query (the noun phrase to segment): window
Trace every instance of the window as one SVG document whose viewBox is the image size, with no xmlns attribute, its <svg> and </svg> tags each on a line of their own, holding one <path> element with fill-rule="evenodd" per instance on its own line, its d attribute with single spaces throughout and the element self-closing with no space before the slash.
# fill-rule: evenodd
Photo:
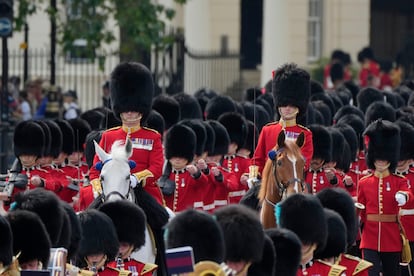
<svg viewBox="0 0 414 276">
<path fill-rule="evenodd" d="M 321 58 L 322 46 L 322 28 L 323 6 L 323 0 L 309 0 L 309 6 L 308 29 L 308 40 L 307 38 L 308 60 L 310 62 L 315 62 Z"/>
</svg>

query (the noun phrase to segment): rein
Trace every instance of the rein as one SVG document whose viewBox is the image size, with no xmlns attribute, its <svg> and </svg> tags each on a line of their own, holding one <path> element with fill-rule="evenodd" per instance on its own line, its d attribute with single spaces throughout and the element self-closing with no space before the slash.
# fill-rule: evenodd
<svg viewBox="0 0 414 276">
<path fill-rule="evenodd" d="M 123 200 L 130 200 L 131 189 L 130 182 L 128 186 L 129 187 L 127 192 L 126 195 L 124 195 L 117 191 L 113 191 L 107 194 L 105 194 L 104 185 L 103 186 L 101 181 L 102 192 L 101 195 L 101 201 L 104 202 L 112 195 L 118 195 Z M 105 160 L 102 164 L 102 169 L 105 164 L 112 160 L 112 158 Z"/>
</svg>

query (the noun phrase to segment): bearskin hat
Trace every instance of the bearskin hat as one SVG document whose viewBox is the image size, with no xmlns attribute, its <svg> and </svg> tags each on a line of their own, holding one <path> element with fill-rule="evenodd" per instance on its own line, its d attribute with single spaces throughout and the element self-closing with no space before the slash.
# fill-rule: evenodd
<svg viewBox="0 0 414 276">
<path fill-rule="evenodd" d="M 44 122 L 47 124 L 50 130 L 51 134 L 51 141 L 50 154 L 53 158 L 57 158 L 62 150 L 63 138 L 62 133 L 59 126 L 53 121 L 49 120 L 46 120 L 42 122 Z"/>
<path fill-rule="evenodd" d="M 384 101 L 384 97 L 383 93 L 379 90 L 375 88 L 371 87 L 368 87 L 363 89 L 358 93 L 357 98 L 357 105 L 360 110 L 364 113 L 365 113 L 369 105 L 376 101 L 380 101 L 382 102 Z"/>
<path fill-rule="evenodd" d="M 325 245 L 327 234 L 327 228 L 324 210 L 319 200 L 316 196 L 308 194 L 293 194 L 282 201 L 280 206 L 281 208 L 280 213 L 279 224 L 282 228 L 286 228 L 296 233 L 303 245 L 317 244 L 317 249 L 323 248 Z"/>
<path fill-rule="evenodd" d="M 347 143 L 344 136 L 343 135 L 338 129 L 331 127 L 329 127 L 328 130 L 332 138 L 332 157 L 331 161 L 339 163 L 344 153 L 344 145 Z"/>
<path fill-rule="evenodd" d="M 100 107 L 95 109 L 104 114 L 105 118 L 103 122 L 103 127 L 104 129 L 108 129 L 122 125 L 122 123 L 119 118 L 116 117 L 114 112 L 110 109 L 106 107 Z"/>
<path fill-rule="evenodd" d="M 48 125 L 44 121 L 38 120 L 35 122 L 42 127 L 43 131 L 45 134 L 45 141 L 43 155 L 41 156 L 50 156 L 51 148 L 51 142 L 52 136 L 51 131 Z"/>
<path fill-rule="evenodd" d="M 84 112 L 80 115 L 80 118 L 86 121 L 87 121 L 91 128 L 91 130 L 98 130 L 103 129 L 105 124 L 104 125 L 105 119 L 105 114 L 101 111 L 100 110 L 95 108 Z"/>
<path fill-rule="evenodd" d="M 336 94 L 333 95 L 335 95 L 341 100 L 342 106 L 350 105 L 353 104 L 353 97 L 351 92 L 344 86 L 339 86 L 335 91 Z M 339 110 L 339 108 L 336 109 Z"/>
<path fill-rule="evenodd" d="M 356 133 L 358 138 L 359 143 L 359 149 L 361 150 L 363 149 L 362 134 L 365 128 L 364 123 L 364 121 L 357 115 L 353 114 L 349 114 L 340 118 L 337 123 L 339 125 L 348 125 L 352 127 Z"/>
<path fill-rule="evenodd" d="M 72 207 L 67 203 L 62 201 L 62 206 L 64 210 L 68 216 L 70 223 L 71 233 L 69 246 L 67 247 L 68 253 L 67 257 L 69 261 L 70 260 L 74 259 L 76 257 L 79 247 L 82 234 L 81 226 L 78 218 L 77 215 Z"/>
<path fill-rule="evenodd" d="M 292 231 L 288 229 L 282 228 L 273 228 L 265 230 L 266 235 L 270 237 L 273 242 L 275 249 L 276 254 L 276 258 L 275 275 L 279 275 L 286 276 L 296 275 L 299 266 L 301 261 L 301 253 L 302 245 L 300 240 L 296 234 Z"/>
<path fill-rule="evenodd" d="M 401 145 L 400 150 L 400 156 L 399 161 L 407 160 L 412 159 L 414 158 L 414 127 L 408 123 L 401 121 L 397 121 L 396 123 L 400 128 Z"/>
<path fill-rule="evenodd" d="M 337 110 L 341 108 L 344 104 L 342 100 L 339 96 L 339 93 L 337 92 L 333 93 L 327 93 L 327 95 L 331 98 L 333 103 L 334 103 L 335 111 L 331 114 L 335 114 Z"/>
<path fill-rule="evenodd" d="M 89 168 L 91 168 L 93 165 L 93 161 L 95 154 L 95 146 L 93 141 L 96 141 L 99 145 L 100 139 L 101 141 L 102 133 L 104 131 L 100 131 L 94 130 L 95 131 L 91 131 L 87 136 L 85 140 L 85 148 L 84 152 L 85 158 Z"/>
<path fill-rule="evenodd" d="M 358 116 L 363 120 L 365 120 L 365 117 L 363 112 L 355 106 L 351 105 L 344 105 L 344 106 L 339 109 L 338 109 L 333 118 L 333 122 L 334 124 L 338 122 L 343 116 L 350 114 L 354 114 Z"/>
<path fill-rule="evenodd" d="M 374 162 L 377 160 L 385 160 L 390 162 L 389 170 L 394 171 L 398 162 L 400 153 L 401 139 L 400 134 L 400 130 L 399 126 L 395 124 L 385 120 L 380 119 L 373 122 L 368 126 L 364 132 L 365 151 L 367 167 L 371 169 L 375 169 Z"/>
<path fill-rule="evenodd" d="M 219 95 L 209 100 L 207 104 L 204 112 L 206 120 L 217 120 L 220 115 L 227 112 L 236 112 L 236 106 L 233 100 L 228 96 Z"/>
<path fill-rule="evenodd" d="M 250 158 L 251 158 L 255 150 L 255 145 L 257 145 L 258 140 L 259 132 L 257 128 L 252 121 L 248 120 L 246 120 L 247 128 L 247 133 L 246 138 L 241 148 L 246 149 L 250 152 Z"/>
<path fill-rule="evenodd" d="M 354 201 L 349 193 L 345 190 L 341 188 L 332 188 L 328 189 L 324 189 L 316 194 L 324 208 L 332 209 L 339 214 L 342 218 L 346 226 L 347 240 L 348 246 L 351 246 L 355 241 L 358 230 L 358 219 L 356 214 L 355 209 Z"/>
<path fill-rule="evenodd" d="M 196 146 L 195 153 L 197 156 L 201 156 L 205 151 L 205 146 L 207 138 L 207 131 L 205 126 L 200 119 L 195 119 L 191 120 L 187 119 L 179 122 L 181 123 L 179 124 L 183 124 L 187 126 L 193 130 L 196 135 Z"/>
<path fill-rule="evenodd" d="M 373 48 L 367 47 L 365 47 L 358 52 L 358 57 L 362 58 L 362 60 L 366 58 L 367 59 L 374 59 L 374 53 L 372 49 Z"/>
<path fill-rule="evenodd" d="M 186 246 L 190 246 L 193 248 L 195 263 L 208 260 L 218 263 L 222 263 L 224 260 L 225 246 L 223 233 L 221 228 L 216 219 L 215 219 L 209 214 L 205 212 L 192 209 L 189 209 L 179 213 L 173 218 L 169 222 L 166 227 L 165 237 L 166 248 L 174 248 Z"/>
<path fill-rule="evenodd" d="M 336 107 L 333 98 L 326 93 L 319 93 L 311 96 L 311 101 L 321 101 L 325 103 L 329 108 L 331 112 L 331 116 L 336 113 Z M 331 124 L 331 121 L 328 123 Z"/>
<path fill-rule="evenodd" d="M 324 248 L 320 250 L 318 250 L 314 253 L 314 257 L 319 259 L 323 259 L 332 257 L 336 257 L 345 252 L 347 247 L 346 227 L 344 222 L 340 215 L 334 211 L 330 209 L 324 209 L 326 219 L 327 229 L 327 237 L 326 244 Z"/>
<path fill-rule="evenodd" d="M 355 131 L 351 126 L 343 124 L 337 124 L 333 126 L 340 131 L 343 135 L 346 140 L 349 147 L 351 160 L 353 161 L 356 160 L 359 148 L 359 142 L 358 137 Z"/>
<path fill-rule="evenodd" d="M 206 130 L 206 136 L 207 138 L 205 144 L 205 152 L 213 152 L 216 138 L 215 132 L 212 126 L 206 121 L 201 121 L 203 124 Z"/>
<path fill-rule="evenodd" d="M 95 254 L 106 254 L 108 260 L 113 260 L 117 256 L 119 247 L 119 242 L 115 228 L 111 218 L 102 212 L 94 209 L 89 209 L 78 214 L 82 232 L 82 236 L 78 256 L 81 261 L 87 256 Z"/>
<path fill-rule="evenodd" d="M 342 63 L 338 62 L 334 63 L 333 63 L 330 68 L 330 72 L 329 72 L 332 82 L 334 82 L 338 80 L 343 80 L 344 78 L 344 67 Z"/>
<path fill-rule="evenodd" d="M 268 104 L 270 103 L 262 97 L 259 97 L 254 103 L 263 107 L 269 115 L 271 119 L 272 118 L 274 117 L 274 107 L 273 109 L 274 104 L 272 105 Z M 236 106 L 237 108 L 237 103 Z M 241 114 L 243 114 L 242 112 Z"/>
<path fill-rule="evenodd" d="M 107 215 L 111 218 L 116 230 L 118 236 L 118 240 L 122 243 L 123 242 L 133 245 L 134 249 L 138 249 L 144 245 L 145 243 L 146 217 L 144 211 L 137 205 L 131 202 L 127 201 L 114 201 L 112 202 L 107 202 L 102 205 L 99 210 Z"/>
<path fill-rule="evenodd" d="M 311 101 L 311 105 L 318 111 L 321 113 L 323 121 L 323 125 L 326 126 L 330 126 L 332 122 L 332 114 L 330 109 L 323 101 L 319 100 L 315 101 Z"/>
<path fill-rule="evenodd" d="M 248 87 L 248 88 L 244 90 L 243 95 L 243 100 L 245 101 L 254 102 L 262 93 L 261 89 L 257 87 Z"/>
<path fill-rule="evenodd" d="M 196 142 L 196 135 L 192 129 L 182 124 L 176 124 L 169 129 L 166 135 L 165 142 L 165 155 L 166 159 L 170 159 L 174 157 L 181 157 L 186 159 L 190 164 L 193 159 L 195 154 Z"/>
<path fill-rule="evenodd" d="M 220 122 L 213 120 L 209 120 L 208 122 L 211 127 L 213 128 L 215 135 L 215 140 L 213 148 L 213 151 L 208 153 L 209 156 L 222 155 L 226 155 L 228 152 L 228 148 L 230 143 L 230 139 L 228 133 L 226 129 Z"/>
<path fill-rule="evenodd" d="M 309 128 L 311 130 L 313 137 L 313 144 L 314 150 L 312 159 L 318 159 L 318 158 L 323 160 L 326 162 L 330 162 L 332 159 L 332 146 L 333 148 L 332 138 L 329 131 L 328 131 L 327 127 L 319 125 L 310 125 Z"/>
<path fill-rule="evenodd" d="M 357 96 L 359 92 L 360 88 L 359 87 L 354 81 L 350 80 L 348 81 L 346 81 L 343 83 L 346 88 L 351 92 L 352 96 L 352 104 L 356 105 L 357 101 Z"/>
<path fill-rule="evenodd" d="M 56 246 L 59 241 L 63 225 L 64 215 L 64 211 L 59 198 L 54 192 L 48 190 L 42 189 L 33 189 L 18 193 L 15 197 L 15 208 L 18 209 L 31 211 L 37 214 L 41 219 L 44 224 L 49 235 L 52 246 Z"/>
<path fill-rule="evenodd" d="M 180 118 L 183 119 L 203 119 L 203 114 L 201 108 L 201 107 L 198 101 L 194 96 L 184 93 L 178 93 L 173 96 L 174 99 L 179 103 L 180 107 Z"/>
<path fill-rule="evenodd" d="M 275 248 L 273 244 L 273 241 L 266 234 L 265 236 L 263 250 L 262 259 L 259 261 L 252 263 L 250 267 L 249 266 L 247 275 L 263 276 L 274 275 L 275 268 L 276 256 Z"/>
<path fill-rule="evenodd" d="M 62 212 L 63 221 L 61 231 L 59 237 L 59 239 L 55 246 L 56 247 L 62 247 L 67 249 L 70 245 L 70 239 L 72 234 L 71 231 L 72 231 L 71 226 L 71 222 L 69 216 L 63 207 L 62 205 L 63 214 Z"/>
<path fill-rule="evenodd" d="M 144 125 L 149 128 L 153 129 L 160 133 L 161 135 L 162 136 L 165 130 L 165 121 L 162 115 L 158 112 L 154 110 L 151 110 Z"/>
<path fill-rule="evenodd" d="M 45 147 L 45 133 L 43 129 L 40 125 L 35 122 L 30 120 L 31 121 L 22 121 L 17 124 L 15 128 L 13 139 L 14 147 L 14 152 L 17 157 L 23 155 L 33 155 L 39 157 L 43 155 Z M 30 137 L 30 139 L 27 138 Z"/>
<path fill-rule="evenodd" d="M 84 146 L 86 138 L 87 135 L 91 132 L 91 128 L 87 121 L 84 120 L 79 118 L 74 118 L 76 119 L 71 119 L 68 121 L 72 127 L 74 131 L 75 139 L 75 145 L 74 152 L 84 152 Z"/>
<path fill-rule="evenodd" d="M 299 111 L 298 116 L 306 114 L 307 107 L 309 102 L 310 92 L 310 75 L 304 69 L 298 68 L 296 64 L 289 63 L 291 64 L 285 64 L 276 70 L 273 78 L 272 85 L 272 92 L 274 97 L 275 107 L 276 111 L 280 107 L 290 105 L 298 107 Z"/>
<path fill-rule="evenodd" d="M 13 259 L 13 237 L 10 225 L 6 218 L 2 216 L 0 216 L 0 236 L 2 237 L 0 240 L 0 263 L 5 267 L 11 264 Z"/>
<path fill-rule="evenodd" d="M 52 246 L 50 239 L 44 224 L 37 214 L 33 212 L 25 210 L 14 210 L 8 213 L 7 218 L 10 224 L 13 235 L 13 254 L 16 255 L 20 252 L 19 261 L 20 264 L 32 261 L 37 259 L 42 263 L 43 267 L 47 267 L 50 254 L 50 249 Z M 30 236 L 28 233 L 29 230 Z"/>
<path fill-rule="evenodd" d="M 383 95 L 386 102 L 391 105 L 395 109 L 399 107 L 398 104 L 397 96 L 398 94 L 394 92 L 385 91 L 381 91 Z"/>
<path fill-rule="evenodd" d="M 365 116 L 365 126 L 367 126 L 372 122 L 381 118 L 382 120 L 386 120 L 392 122 L 396 121 L 396 110 L 389 104 L 385 102 L 373 102 L 373 103 L 369 105 L 366 111 Z"/>
<path fill-rule="evenodd" d="M 58 119 L 54 121 L 56 122 L 56 123 L 59 127 L 62 133 L 62 152 L 63 152 L 68 155 L 72 154 L 74 149 L 74 145 L 75 139 L 74 132 L 72 127 L 67 120 Z"/>
<path fill-rule="evenodd" d="M 225 260 L 235 262 L 244 261 L 259 262 L 262 258 L 264 242 L 264 232 L 256 212 L 243 205 L 236 204 L 232 205 L 228 205 L 216 210 L 214 214 L 223 231 L 226 248 L 226 253 Z"/>
<path fill-rule="evenodd" d="M 205 107 L 210 99 L 211 99 L 217 96 L 218 94 L 219 93 L 211 89 L 203 87 L 204 88 L 201 88 L 194 93 L 194 95 L 197 100 L 198 101 L 201 108 L 202 114 L 204 114 Z"/>
<path fill-rule="evenodd" d="M 325 93 L 325 91 L 322 84 L 319 82 L 311 79 L 310 82 L 310 95 L 318 94 L 321 93 Z"/>
<path fill-rule="evenodd" d="M 226 129 L 228 133 L 230 138 L 230 142 L 233 143 L 237 144 L 238 148 L 239 148 L 244 144 L 247 134 L 247 127 L 245 117 L 235 112 L 228 112 L 219 116 L 218 120 Z"/>
<path fill-rule="evenodd" d="M 132 62 L 126 62 L 118 65 L 115 68 L 112 72 L 110 78 L 110 88 L 112 108 L 117 118 L 120 118 L 120 113 L 131 111 L 140 112 L 143 116 L 142 121 L 144 122 L 151 108 L 154 94 L 154 84 L 152 74 L 146 66 L 140 63 Z"/>
<path fill-rule="evenodd" d="M 254 103 L 248 102 L 242 102 L 241 105 L 244 111 L 244 115 L 246 119 L 251 121 L 254 122 L 259 131 L 268 123 L 271 121 L 270 115 L 267 112 L 262 106 L 253 104 Z"/>
<path fill-rule="evenodd" d="M 168 129 L 173 125 L 177 123 L 180 119 L 180 105 L 176 99 L 168 95 L 162 94 L 161 94 L 154 98 L 152 108 L 157 111 L 163 116 L 165 123 L 165 128 Z"/>
</svg>

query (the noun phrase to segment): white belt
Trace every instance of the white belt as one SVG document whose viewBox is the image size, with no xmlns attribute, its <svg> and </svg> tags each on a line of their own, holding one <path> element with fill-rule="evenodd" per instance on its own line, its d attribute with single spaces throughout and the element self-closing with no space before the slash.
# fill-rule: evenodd
<svg viewBox="0 0 414 276">
<path fill-rule="evenodd" d="M 203 210 L 207 211 L 210 210 L 214 209 L 215 208 L 215 204 L 213 203 L 211 204 L 203 205 Z"/>
<path fill-rule="evenodd" d="M 216 206 L 224 206 L 228 204 L 228 201 L 226 200 L 215 200 L 214 203 Z"/>
<path fill-rule="evenodd" d="M 414 215 L 414 209 L 400 209 L 399 215 L 400 214 L 401 216 L 410 215 Z"/>
<path fill-rule="evenodd" d="M 244 190 L 240 190 L 242 191 L 237 191 L 229 192 L 228 195 L 230 197 L 244 196 L 246 193 L 246 191 Z"/>
</svg>

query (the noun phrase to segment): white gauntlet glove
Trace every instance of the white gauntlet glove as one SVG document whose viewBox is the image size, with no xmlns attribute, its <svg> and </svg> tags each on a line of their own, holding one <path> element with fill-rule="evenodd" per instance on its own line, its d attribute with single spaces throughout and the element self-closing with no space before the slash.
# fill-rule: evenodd
<svg viewBox="0 0 414 276">
<path fill-rule="evenodd" d="M 400 192 L 398 192 L 395 194 L 395 198 L 398 204 L 398 206 L 402 206 L 406 204 L 407 202 L 407 197 L 404 193 Z"/>
<path fill-rule="evenodd" d="M 131 188 L 135 188 L 137 186 L 138 182 L 137 177 L 136 179 L 135 175 L 130 175 L 130 184 Z"/>
</svg>

